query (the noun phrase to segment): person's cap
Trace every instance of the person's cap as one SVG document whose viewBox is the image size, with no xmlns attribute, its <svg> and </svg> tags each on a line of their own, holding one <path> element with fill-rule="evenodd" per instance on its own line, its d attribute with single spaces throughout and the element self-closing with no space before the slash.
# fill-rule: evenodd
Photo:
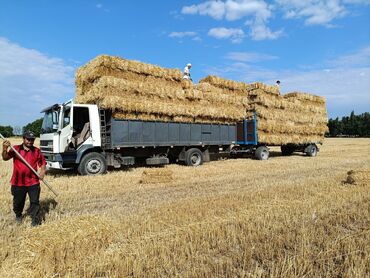
<svg viewBox="0 0 370 278">
<path fill-rule="evenodd" d="M 30 139 L 34 139 L 36 138 L 35 134 L 31 131 L 26 131 L 25 133 L 24 131 L 23 138 Z"/>
<path fill-rule="evenodd" d="M 277 80 L 276 83 L 279 84 L 281 83 L 280 80 Z"/>
<path fill-rule="evenodd" d="M 189 63 L 188 62 L 187 67 L 191 67 L 192 65 L 193 64 Z"/>
</svg>

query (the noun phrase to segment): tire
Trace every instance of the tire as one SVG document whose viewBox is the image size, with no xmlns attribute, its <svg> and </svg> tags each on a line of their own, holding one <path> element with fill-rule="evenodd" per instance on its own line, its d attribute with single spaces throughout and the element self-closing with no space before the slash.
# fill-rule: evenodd
<svg viewBox="0 0 370 278">
<path fill-rule="evenodd" d="M 100 175 L 106 173 L 107 169 L 107 163 L 105 158 L 102 154 L 94 152 L 92 152 L 85 155 L 80 162 L 80 163 L 77 170 L 82 175 Z"/>
<path fill-rule="evenodd" d="M 318 155 L 317 154 L 318 150 L 316 145 L 312 144 L 308 146 L 305 150 L 306 155 L 310 157 L 314 157 Z"/>
<path fill-rule="evenodd" d="M 261 146 L 256 149 L 255 154 L 256 159 L 261 160 L 267 160 L 269 157 L 269 152 L 268 148 L 264 146 Z"/>
<path fill-rule="evenodd" d="M 185 156 L 185 162 L 187 166 L 192 166 L 194 167 L 199 166 L 203 164 L 203 155 L 201 151 L 199 149 L 195 148 L 190 148 L 192 149 L 187 150 Z"/>
<path fill-rule="evenodd" d="M 282 145 L 281 147 L 281 151 L 283 156 L 288 156 L 292 154 L 295 150 L 294 147 L 286 145 Z"/>
</svg>

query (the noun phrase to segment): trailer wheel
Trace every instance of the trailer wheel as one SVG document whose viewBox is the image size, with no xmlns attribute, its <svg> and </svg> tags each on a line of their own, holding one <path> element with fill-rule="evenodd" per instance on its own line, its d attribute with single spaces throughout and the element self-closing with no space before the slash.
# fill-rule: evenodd
<svg viewBox="0 0 370 278">
<path fill-rule="evenodd" d="M 198 166 L 202 164 L 203 162 L 203 155 L 201 151 L 199 149 L 195 148 L 190 148 L 192 149 L 187 150 L 185 156 L 185 161 L 187 166 Z"/>
<path fill-rule="evenodd" d="M 286 145 L 282 145 L 281 148 L 282 155 L 285 156 L 291 155 L 295 150 L 294 147 Z"/>
<path fill-rule="evenodd" d="M 261 146 L 256 149 L 255 154 L 256 159 L 261 160 L 267 160 L 269 157 L 269 151 L 267 147 L 265 146 Z"/>
<path fill-rule="evenodd" d="M 308 146 L 307 146 L 305 150 L 306 155 L 312 157 L 318 156 L 317 155 L 317 151 L 318 153 L 317 146 L 313 144 L 312 144 Z"/>
<path fill-rule="evenodd" d="M 94 152 L 93 152 L 86 154 L 82 159 L 78 167 L 78 172 L 82 175 L 98 175 L 103 174 L 106 172 L 107 168 L 107 163 L 105 158 L 102 154 Z"/>
</svg>

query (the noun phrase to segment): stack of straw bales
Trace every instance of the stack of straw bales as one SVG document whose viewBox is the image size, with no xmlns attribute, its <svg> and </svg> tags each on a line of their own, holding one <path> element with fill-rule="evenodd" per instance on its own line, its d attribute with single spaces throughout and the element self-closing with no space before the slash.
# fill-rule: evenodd
<svg viewBox="0 0 370 278">
<path fill-rule="evenodd" d="M 295 92 L 284 95 L 280 94 L 279 87 L 267 85 L 259 82 L 250 84 L 232 81 L 213 76 L 209 76 L 200 80 L 200 84 L 207 84 L 215 88 L 220 89 L 231 95 L 240 96 L 246 107 L 245 117 L 251 119 L 256 111 L 257 117 L 257 121 L 258 141 L 272 145 L 280 145 L 292 143 L 297 144 L 302 144 L 316 142 L 322 142 L 327 128 L 327 114 L 324 98 L 304 93 Z"/>
<path fill-rule="evenodd" d="M 116 118 L 165 121 L 190 122 L 230 123 L 243 118 L 244 114 L 243 104 L 234 97 L 226 94 L 221 90 L 212 91 L 210 87 L 203 90 L 193 85 L 191 81 L 182 80 L 181 70 L 175 69 L 164 69 L 160 67 L 139 62 L 127 60 L 117 57 L 103 55 L 97 57 L 77 71 L 76 82 L 76 101 L 82 103 L 93 103 L 98 104 L 103 108 L 112 109 Z"/>
<path fill-rule="evenodd" d="M 295 92 L 284 95 L 280 95 L 276 86 L 272 90 L 268 88 L 260 89 L 253 89 L 248 92 L 248 96 L 250 104 L 248 111 L 250 116 L 255 110 L 258 117 L 258 137 L 259 141 L 277 145 L 292 143 L 301 143 L 322 142 L 324 135 L 327 130 L 327 114 L 324 98 L 304 93 Z"/>
<path fill-rule="evenodd" d="M 101 108 L 112 109 L 114 118 L 146 120 L 184 122 L 233 124 L 246 118 L 250 118 L 256 110 L 258 119 L 258 138 L 259 142 L 271 145 L 278 145 L 291 143 L 300 144 L 315 142 L 322 142 L 324 134 L 327 130 L 327 116 L 324 98 L 309 94 L 294 92 L 285 95 L 281 95 L 278 87 L 259 83 L 248 84 L 225 79 L 214 76 L 208 76 L 195 85 L 191 81 L 183 80 L 179 69 L 166 69 L 136 61 L 127 60 L 117 57 L 102 55 L 94 59 L 77 71 L 76 78 L 76 101 L 82 103 L 89 103 L 98 104 Z"/>
</svg>

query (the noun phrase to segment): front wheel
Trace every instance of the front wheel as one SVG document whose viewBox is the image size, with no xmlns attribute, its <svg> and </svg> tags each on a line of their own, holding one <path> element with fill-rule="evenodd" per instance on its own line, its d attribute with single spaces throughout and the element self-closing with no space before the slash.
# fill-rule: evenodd
<svg viewBox="0 0 370 278">
<path fill-rule="evenodd" d="M 256 149 L 255 154 L 256 159 L 261 160 L 267 160 L 269 157 L 269 149 L 265 146 L 261 146 Z"/>
<path fill-rule="evenodd" d="M 104 174 L 107 170 L 107 163 L 105 158 L 102 154 L 94 152 L 93 152 L 86 154 L 82 159 L 78 167 L 78 172 L 82 175 L 97 175 Z"/>
</svg>

